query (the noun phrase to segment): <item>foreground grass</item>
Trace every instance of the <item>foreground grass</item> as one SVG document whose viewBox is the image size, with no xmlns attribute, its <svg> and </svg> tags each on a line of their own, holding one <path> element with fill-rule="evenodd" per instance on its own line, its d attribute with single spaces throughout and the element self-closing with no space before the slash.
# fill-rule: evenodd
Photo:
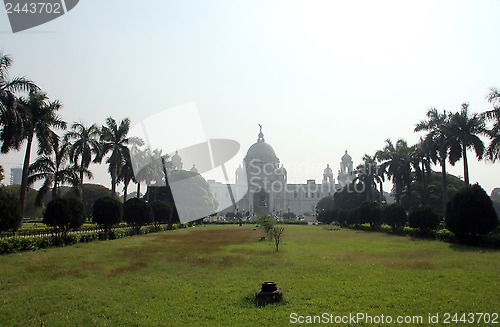
<svg viewBox="0 0 500 327">
<path fill-rule="evenodd" d="M 340 315 L 363 312 L 373 315 L 423 315 L 425 326 L 428 313 L 498 312 L 500 304 L 500 252 L 453 246 L 437 241 L 414 240 L 395 236 L 346 230 L 328 231 L 316 226 L 286 226 L 282 248 L 276 253 L 271 242 L 257 242 L 262 233 L 249 226 L 209 226 L 132 237 L 111 241 L 98 242 L 10 255 L 0 257 L 0 325 L 7 326 L 56 326 L 136 326 L 176 325 L 274 326 L 289 325 L 291 312 L 301 315 L 319 315 L 325 312 Z M 253 297 L 261 282 L 275 280 L 285 295 L 285 303 L 259 308 L 253 306 Z"/>
</svg>

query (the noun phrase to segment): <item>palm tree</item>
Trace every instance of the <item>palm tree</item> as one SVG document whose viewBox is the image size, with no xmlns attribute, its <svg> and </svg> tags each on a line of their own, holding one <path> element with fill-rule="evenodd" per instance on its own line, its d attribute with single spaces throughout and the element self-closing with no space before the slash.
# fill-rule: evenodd
<svg viewBox="0 0 500 327">
<path fill-rule="evenodd" d="M 48 155 L 44 154 L 38 157 L 34 163 L 30 165 L 28 183 L 29 186 L 40 180 L 44 180 L 44 182 L 38 193 L 37 200 L 37 204 L 40 204 L 47 191 L 52 187 L 52 199 L 59 198 L 59 186 L 62 184 L 71 184 L 73 187 L 79 185 L 79 180 L 78 173 L 80 170 L 79 168 L 69 164 L 69 152 L 71 148 L 71 144 L 65 143 L 60 147 L 57 141 L 52 144 L 52 153 Z M 87 175 L 91 173 L 86 170 Z"/>
<path fill-rule="evenodd" d="M 483 112 L 483 117 L 488 120 L 493 122 L 493 126 L 490 130 L 486 130 L 485 133 L 491 140 L 489 145 L 486 151 L 487 158 L 494 162 L 500 158 L 500 90 L 496 89 L 491 89 L 489 94 L 487 98 L 489 102 L 493 104 L 493 109 L 484 113 Z"/>
<path fill-rule="evenodd" d="M 379 177 L 379 171 L 375 156 L 371 156 L 366 153 L 363 157 L 363 164 L 359 165 L 356 169 L 356 178 L 353 180 L 355 181 L 359 180 L 365 187 L 366 191 L 366 201 L 375 201 L 374 191 L 377 189 L 377 183 L 384 183 L 380 175 Z"/>
<path fill-rule="evenodd" d="M 30 92 L 29 98 L 19 98 L 19 104 L 23 111 L 24 120 L 24 137 L 27 143 L 23 166 L 20 194 L 21 211 L 24 216 L 24 207 L 28 181 L 28 174 L 29 170 L 32 144 L 35 138 L 38 140 L 38 155 L 49 154 L 52 152 L 54 144 L 58 144 L 59 138 L 53 129 L 66 129 L 66 123 L 57 115 L 57 111 L 62 108 L 62 104 L 58 100 L 49 102 L 46 93 L 40 92 Z"/>
<path fill-rule="evenodd" d="M 432 173 L 431 166 L 432 158 L 434 149 L 433 148 L 433 144 L 427 139 L 420 138 L 419 142 L 414 148 L 412 155 L 415 165 L 414 164 L 415 175 L 417 180 L 422 182 L 422 201 L 425 206 L 427 203 L 427 177 Z"/>
<path fill-rule="evenodd" d="M 101 141 L 101 152 L 98 159 L 99 163 L 107 153 L 111 153 L 106 162 L 109 166 L 108 170 L 111 177 L 111 184 L 112 194 L 116 194 L 116 188 L 118 177 L 125 161 L 124 157 L 129 156 L 128 145 L 141 145 L 144 143 L 141 139 L 134 137 L 127 137 L 130 127 L 130 121 L 127 117 L 121 121 L 119 126 L 114 118 L 108 117 L 106 120 L 106 125 L 102 126 L 100 139 Z"/>
<path fill-rule="evenodd" d="M 478 135 L 485 133 L 485 123 L 481 115 L 475 113 L 470 116 L 468 109 L 468 104 L 464 102 L 460 111 L 450 115 L 449 122 L 447 129 L 449 134 L 448 142 L 449 146 L 449 161 L 453 166 L 458 160 L 462 159 L 464 168 L 464 180 L 465 186 L 469 186 L 469 175 L 467 155 L 467 149 L 473 149 L 478 160 L 481 160 L 485 151 L 485 147 L 483 142 Z"/>
<path fill-rule="evenodd" d="M 150 149 L 141 150 L 137 149 L 133 154 L 135 161 L 135 178 L 137 185 L 137 197 L 140 197 L 140 192 L 141 182 L 145 182 L 148 187 L 154 181 L 158 183 L 162 181 L 164 177 L 162 163 L 162 157 L 164 160 L 168 160 L 169 155 L 162 155 L 162 149 L 156 149 L 151 151 Z M 172 165 L 171 162 L 166 162 L 167 166 L 167 170 L 170 170 Z"/>
<path fill-rule="evenodd" d="M 90 125 L 88 127 L 82 123 L 75 123 L 71 126 L 72 130 L 67 132 L 65 136 L 65 141 L 74 140 L 69 152 L 69 156 L 72 163 L 79 168 L 80 184 L 83 184 L 85 171 L 89 168 L 91 162 L 96 160 L 99 156 L 100 150 L 100 143 L 99 141 L 100 131 L 96 124 Z"/>
<path fill-rule="evenodd" d="M 117 182 L 123 182 L 124 184 L 124 189 L 123 187 L 124 195 L 123 200 L 124 204 L 127 200 L 128 188 L 129 183 L 132 181 L 137 182 L 134 175 L 134 170 L 132 165 L 132 161 L 130 157 L 130 154 L 124 156 L 124 160 L 122 168 L 119 175 L 118 176 Z"/>
<path fill-rule="evenodd" d="M 427 119 L 419 122 L 415 128 L 415 132 L 424 131 L 428 132 L 423 141 L 429 146 L 429 157 L 433 163 L 440 162 L 442 178 L 443 210 L 443 214 L 446 210 L 446 206 L 448 198 L 448 185 L 446 167 L 446 161 L 448 157 L 449 144 L 448 141 L 448 133 L 449 115 L 446 111 L 440 112 L 435 108 L 431 108 L 426 112 Z"/>
<path fill-rule="evenodd" d="M 404 189 L 406 187 L 410 205 L 411 208 L 411 193 L 412 169 L 413 163 L 410 154 L 413 147 L 409 147 L 406 141 L 399 138 L 395 145 L 390 139 L 386 139 L 386 144 L 382 150 L 377 151 L 375 156 L 380 163 L 380 168 L 392 181 L 395 187 L 396 193 L 396 201 L 399 205 L 401 202 L 401 196 Z"/>
<path fill-rule="evenodd" d="M 2 143 L 1 150 L 2 153 L 6 153 L 12 148 L 19 149 L 20 145 L 22 142 L 23 121 L 20 113 L 17 109 L 17 93 L 20 92 L 38 91 L 40 89 L 33 82 L 23 77 L 16 77 L 9 80 L 9 70 L 13 62 L 10 56 L 0 53 L 0 127 L 0 139 Z"/>
</svg>

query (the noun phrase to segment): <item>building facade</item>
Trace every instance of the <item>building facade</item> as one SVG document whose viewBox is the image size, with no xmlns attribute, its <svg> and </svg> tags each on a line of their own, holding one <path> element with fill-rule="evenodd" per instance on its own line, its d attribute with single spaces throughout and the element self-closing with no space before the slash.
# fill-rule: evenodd
<svg viewBox="0 0 500 327">
<path fill-rule="evenodd" d="M 229 185 L 211 180 L 207 180 L 219 204 L 219 211 L 222 215 L 227 212 L 240 212 L 244 215 L 255 215 L 268 214 L 280 216 L 287 212 L 299 215 L 314 214 L 316 205 L 321 198 L 331 195 L 345 185 L 353 180 L 354 174 L 352 159 L 347 152 L 342 156 L 336 181 L 333 172 L 328 163 L 323 172 L 323 178 L 319 184 L 313 179 L 308 179 L 305 184 L 288 184 L 287 179 L 287 171 L 277 156 L 273 147 L 266 142 L 261 127 L 257 140 L 248 150 L 242 164 L 237 169 L 235 173 L 235 183 Z"/>
</svg>

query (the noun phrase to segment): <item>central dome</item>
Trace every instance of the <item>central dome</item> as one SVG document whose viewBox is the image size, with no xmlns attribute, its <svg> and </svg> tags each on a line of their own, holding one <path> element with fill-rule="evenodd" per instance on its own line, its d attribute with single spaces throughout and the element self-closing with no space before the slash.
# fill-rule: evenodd
<svg viewBox="0 0 500 327">
<path fill-rule="evenodd" d="M 260 133 L 259 133 L 257 142 L 252 145 L 248 150 L 245 159 L 246 162 L 250 162 L 252 160 L 256 159 L 260 161 L 268 162 L 279 163 L 279 161 L 273 148 L 270 144 L 266 143 L 264 139 L 264 136 L 261 129 Z"/>
</svg>

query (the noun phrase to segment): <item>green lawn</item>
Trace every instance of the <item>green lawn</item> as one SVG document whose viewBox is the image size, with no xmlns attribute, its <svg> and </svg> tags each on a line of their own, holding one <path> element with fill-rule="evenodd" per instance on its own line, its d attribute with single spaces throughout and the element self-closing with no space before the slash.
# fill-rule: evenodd
<svg viewBox="0 0 500 327">
<path fill-rule="evenodd" d="M 429 314 L 441 313 L 441 323 L 445 313 L 498 313 L 500 305 L 500 251 L 465 248 L 437 241 L 415 240 L 411 238 L 348 230 L 328 231 L 319 226 L 286 226 L 282 246 L 278 254 L 270 241 L 258 242 L 261 232 L 248 226 L 198 227 L 73 246 L 0 256 L 0 325 L 5 326 L 54 326 L 178 326 L 182 325 L 231 326 L 278 326 L 290 324 L 290 315 L 319 315 L 326 313 L 345 315 L 361 312 L 374 316 L 422 315 L 426 326 Z M 284 291 L 285 303 L 259 308 L 253 305 L 254 294 L 262 281 L 275 280 Z"/>
</svg>

